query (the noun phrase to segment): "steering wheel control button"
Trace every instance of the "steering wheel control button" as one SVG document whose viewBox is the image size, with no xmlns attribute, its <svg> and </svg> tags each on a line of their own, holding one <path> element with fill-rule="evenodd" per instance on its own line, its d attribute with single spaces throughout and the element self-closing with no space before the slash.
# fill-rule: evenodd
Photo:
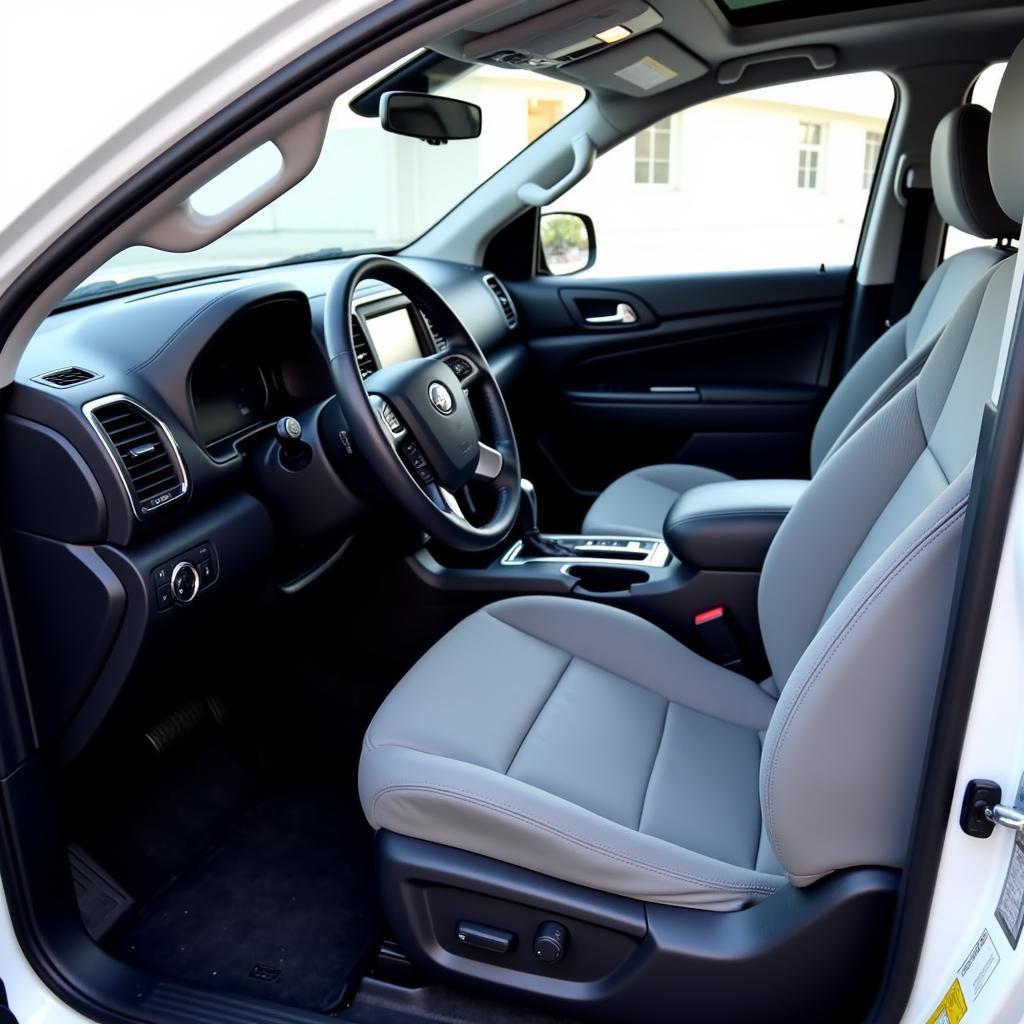
<svg viewBox="0 0 1024 1024">
<path fill-rule="evenodd" d="M 401 444 L 401 452 L 408 466 L 421 482 L 425 485 L 434 482 L 434 477 L 426 458 L 416 442 L 412 440 L 407 440 Z"/>
<path fill-rule="evenodd" d="M 428 386 L 428 396 L 431 403 L 438 412 L 446 416 L 451 415 L 455 409 L 455 400 L 451 391 L 442 383 L 438 381 L 433 381 Z"/>
<path fill-rule="evenodd" d="M 462 921 L 457 924 L 456 937 L 461 945 L 493 953 L 504 954 L 511 952 L 516 947 L 516 936 L 514 932 L 468 921 Z"/>
<path fill-rule="evenodd" d="M 198 594 L 201 582 L 200 574 L 195 565 L 190 562 L 178 562 L 171 571 L 171 588 L 175 602 L 183 605 L 191 603 Z"/>
<path fill-rule="evenodd" d="M 383 403 L 381 410 L 381 416 L 387 426 L 393 434 L 401 434 L 404 428 L 401 421 L 397 415 L 387 403 Z"/>
<path fill-rule="evenodd" d="M 474 369 L 471 363 L 466 359 L 460 356 L 453 356 L 444 360 L 451 369 L 460 382 L 465 380 L 472 376 Z"/>
<path fill-rule="evenodd" d="M 567 951 L 570 937 L 567 927 L 553 921 L 549 921 L 540 925 L 534 938 L 533 949 L 535 957 L 548 965 L 555 965 L 563 959 Z"/>
</svg>

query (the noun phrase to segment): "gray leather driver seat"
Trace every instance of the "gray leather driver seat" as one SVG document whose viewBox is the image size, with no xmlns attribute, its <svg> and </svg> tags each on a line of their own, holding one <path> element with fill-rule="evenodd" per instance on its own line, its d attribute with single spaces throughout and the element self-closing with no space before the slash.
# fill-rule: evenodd
<svg viewBox="0 0 1024 1024">
<path fill-rule="evenodd" d="M 938 265 L 907 315 L 884 333 L 847 373 L 822 410 L 812 436 L 810 459 L 812 476 L 856 430 L 918 373 L 940 332 L 964 297 L 989 269 L 1008 255 L 1009 250 L 998 246 L 979 246 L 954 255 Z M 985 156 L 990 122 L 989 112 L 978 105 L 966 105 L 949 112 L 936 127 L 931 153 L 931 172 L 936 206 L 945 222 L 981 239 L 1017 238 L 1021 226 L 1002 211 L 993 192 Z M 667 512 L 681 495 L 697 486 L 733 479 L 726 474 L 703 466 L 674 463 L 641 467 L 614 480 L 593 503 L 584 520 L 583 533 L 594 534 L 661 536 Z"/>
<path fill-rule="evenodd" d="M 563 597 L 526 597 L 496 603 L 468 617 L 429 651 L 388 696 L 367 731 L 358 783 L 366 815 L 375 828 L 471 852 L 595 890 L 678 907 L 730 911 L 764 899 L 785 886 L 805 887 L 846 866 L 902 866 L 934 699 L 983 408 L 992 394 L 1015 260 L 991 267 L 954 313 L 921 371 L 824 463 L 779 530 L 767 557 L 759 590 L 760 625 L 773 676 L 759 684 L 710 663 L 627 611 Z M 1007 215 L 1019 221 L 1024 211 L 1020 158 L 1024 107 L 1024 57 L 1020 50 L 1008 68 L 996 106 L 990 148 L 994 186 Z"/>
</svg>

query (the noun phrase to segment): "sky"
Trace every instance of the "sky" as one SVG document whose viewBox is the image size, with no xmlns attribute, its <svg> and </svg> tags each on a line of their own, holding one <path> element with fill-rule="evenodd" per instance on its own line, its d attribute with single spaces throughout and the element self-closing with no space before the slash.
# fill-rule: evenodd
<svg viewBox="0 0 1024 1024">
<path fill-rule="evenodd" d="M 173 85 L 256 25 L 288 5 L 291 0 L 176 0 L 172 3 L 157 3 L 152 0 L 5 0 L 0 18 L 0 226 L 4 225 L 97 144 Z"/>
</svg>

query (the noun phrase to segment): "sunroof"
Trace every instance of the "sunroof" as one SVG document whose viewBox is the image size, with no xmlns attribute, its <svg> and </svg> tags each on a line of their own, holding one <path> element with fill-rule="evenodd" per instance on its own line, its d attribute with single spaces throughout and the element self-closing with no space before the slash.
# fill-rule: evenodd
<svg viewBox="0 0 1024 1024">
<path fill-rule="evenodd" d="M 920 3 L 926 0 L 824 0 L 739 0 L 715 0 L 730 22 L 736 25 L 750 25 L 805 17 L 826 15 L 853 11 Z"/>
</svg>

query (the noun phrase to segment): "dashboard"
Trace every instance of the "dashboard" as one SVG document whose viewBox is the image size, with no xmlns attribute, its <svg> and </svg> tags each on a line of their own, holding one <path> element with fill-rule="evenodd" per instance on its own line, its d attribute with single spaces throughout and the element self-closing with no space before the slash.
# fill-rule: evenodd
<svg viewBox="0 0 1024 1024">
<path fill-rule="evenodd" d="M 24 657 L 42 741 L 60 737 L 62 756 L 73 757 L 89 739 L 137 668 L 151 658 L 154 664 L 223 609 L 244 607 L 269 589 L 288 596 L 316 578 L 367 520 L 375 498 L 365 487 L 341 417 L 323 344 L 325 294 L 342 261 L 326 261 L 160 288 L 54 314 L 40 327 L 25 350 L 2 422 L 6 437 L 0 494 L 8 534 L 7 569 L 22 603 Z M 497 279 L 477 268 L 439 261 L 406 260 L 439 293 L 480 346 L 502 388 L 510 388 L 525 362 L 525 349 L 508 314 L 511 298 Z M 353 338 L 363 378 L 379 368 L 444 349 L 446 341 L 410 301 L 382 283 L 366 281 L 354 295 Z M 293 447 L 301 457 L 286 459 L 274 429 L 283 416 L 295 419 L 301 435 Z M 56 618 L 64 624 L 61 645 L 54 645 L 48 627 Z"/>
</svg>

